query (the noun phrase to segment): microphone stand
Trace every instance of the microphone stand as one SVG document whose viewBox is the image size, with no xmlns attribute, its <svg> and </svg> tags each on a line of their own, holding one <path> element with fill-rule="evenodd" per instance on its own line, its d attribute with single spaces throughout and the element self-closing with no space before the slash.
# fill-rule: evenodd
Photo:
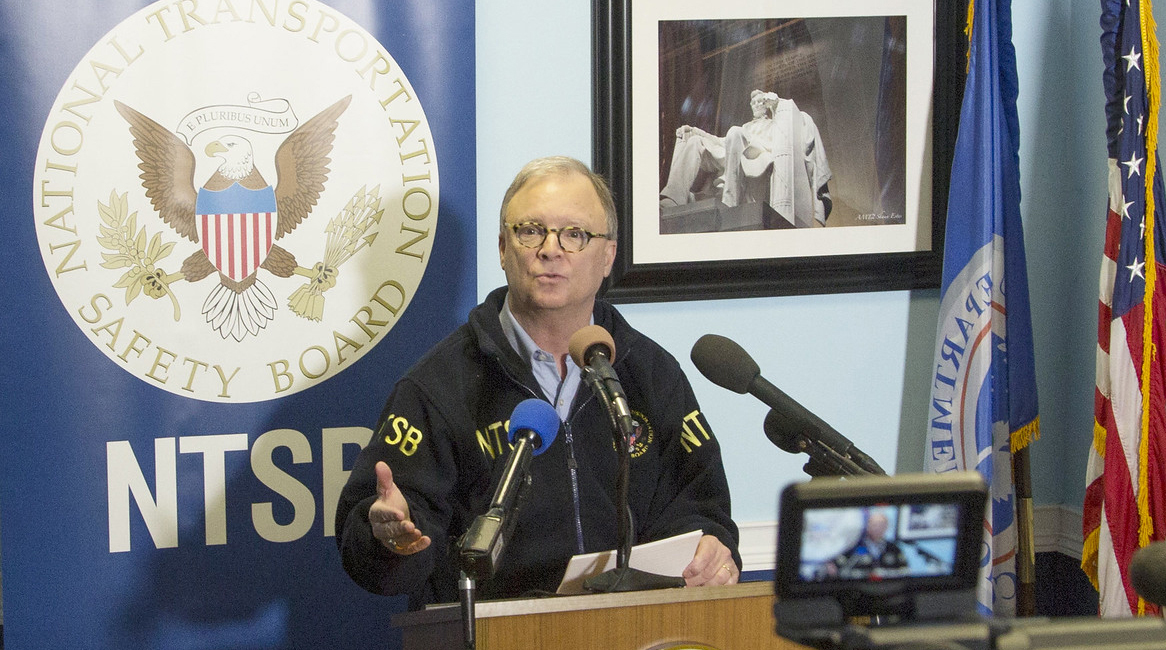
<svg viewBox="0 0 1166 650">
<path fill-rule="evenodd" d="M 787 428 L 773 419 L 775 413 L 772 409 L 763 424 L 763 429 L 768 439 L 776 446 L 789 453 L 796 454 L 804 452 L 810 457 L 803 467 L 803 471 L 813 478 L 869 475 L 873 473 L 833 447 L 797 429 Z"/>
<path fill-rule="evenodd" d="M 627 569 L 630 559 L 630 555 L 633 544 L 633 536 L 632 515 L 629 504 L 630 460 L 630 443 L 632 432 L 620 426 L 620 420 L 609 402 L 605 402 L 609 416 L 616 425 L 613 429 L 613 434 L 619 462 L 616 485 L 616 498 L 620 513 L 617 524 L 617 533 L 618 545 L 616 554 L 617 568 Z"/>
<path fill-rule="evenodd" d="M 899 539 L 897 542 L 904 545 L 909 546 L 915 550 L 920 556 L 924 558 L 925 563 L 931 566 L 938 566 L 940 567 L 947 566 L 950 571 L 949 563 L 926 549 L 915 540 L 909 540 Z"/>
<path fill-rule="evenodd" d="M 459 582 L 460 599 L 463 624 L 463 631 L 466 650 L 476 650 L 475 583 L 475 579 L 462 570 Z"/>
<path fill-rule="evenodd" d="M 869 475 L 870 473 L 862 468 L 849 458 L 827 445 L 814 441 L 808 441 L 804 439 L 798 443 L 810 457 L 809 461 L 803 466 L 803 470 L 811 477 L 832 476 L 852 476 Z"/>
<path fill-rule="evenodd" d="M 488 511 L 474 519 L 469 528 L 458 540 L 458 558 L 461 569 L 458 582 L 465 646 L 466 650 L 476 650 L 476 639 L 475 591 L 477 578 L 488 579 L 493 577 L 497 563 L 516 524 L 517 512 L 525 502 L 531 482 L 529 467 L 531 452 L 532 439 L 538 439 L 538 435 L 519 435 L 512 453 L 517 454 L 516 461 L 507 464 Z M 505 486 L 516 486 L 508 491 Z"/>
<path fill-rule="evenodd" d="M 613 435 L 619 462 L 616 485 L 616 503 L 619 514 L 617 526 L 616 568 L 584 580 L 583 586 L 588 591 L 599 593 L 614 593 L 686 586 L 683 578 L 653 574 L 632 568 L 628 565 L 633 544 L 632 514 L 630 509 L 628 494 L 630 479 L 630 441 L 633 435 L 630 418 L 618 416 L 602 378 L 589 365 L 581 369 L 584 380 L 588 383 L 606 412 Z"/>
</svg>

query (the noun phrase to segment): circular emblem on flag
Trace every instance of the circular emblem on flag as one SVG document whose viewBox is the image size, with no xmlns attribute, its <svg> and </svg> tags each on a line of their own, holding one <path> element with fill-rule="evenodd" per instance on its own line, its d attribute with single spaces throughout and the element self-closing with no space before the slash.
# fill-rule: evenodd
<svg viewBox="0 0 1166 650">
<path fill-rule="evenodd" d="M 428 263 L 438 216 L 438 164 L 421 99 L 389 52 L 362 27 L 334 9 L 311 0 L 288 3 L 191 5 L 156 2 L 121 22 L 90 50 L 64 83 L 45 122 L 34 172 L 34 215 L 41 254 L 55 291 L 84 336 L 117 367 L 176 395 L 214 402 L 253 402 L 281 397 L 309 388 L 347 369 L 386 337 L 410 303 Z"/>
</svg>

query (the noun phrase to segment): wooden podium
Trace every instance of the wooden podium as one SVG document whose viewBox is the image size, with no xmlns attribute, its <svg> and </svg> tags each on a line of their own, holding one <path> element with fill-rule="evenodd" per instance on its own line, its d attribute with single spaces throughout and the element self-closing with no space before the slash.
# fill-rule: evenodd
<svg viewBox="0 0 1166 650">
<path fill-rule="evenodd" d="M 684 643 L 721 650 L 798 650 L 805 647 L 774 634 L 774 585 L 769 581 L 714 587 L 679 588 L 650 591 L 478 602 L 475 609 L 477 650 L 504 650 L 533 648 L 639 650 Z M 404 650 L 462 649 L 464 645 L 460 607 L 455 603 L 395 615 L 391 622 L 402 629 Z"/>
</svg>

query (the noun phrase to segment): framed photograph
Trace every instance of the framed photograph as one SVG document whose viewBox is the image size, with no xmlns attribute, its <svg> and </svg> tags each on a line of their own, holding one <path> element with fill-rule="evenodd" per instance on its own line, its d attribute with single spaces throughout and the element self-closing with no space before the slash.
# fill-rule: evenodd
<svg viewBox="0 0 1166 650">
<path fill-rule="evenodd" d="M 611 181 L 619 215 L 619 249 L 605 296 L 615 302 L 707 299 L 922 288 L 940 285 L 948 177 L 964 81 L 966 0 L 807 0 L 636 0 L 594 0 L 594 168 Z"/>
</svg>

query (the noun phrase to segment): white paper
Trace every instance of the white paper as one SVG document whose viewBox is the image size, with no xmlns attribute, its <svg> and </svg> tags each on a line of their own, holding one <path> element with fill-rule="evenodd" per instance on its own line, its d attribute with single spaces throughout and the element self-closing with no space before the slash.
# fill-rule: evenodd
<svg viewBox="0 0 1166 650">
<path fill-rule="evenodd" d="M 693 558 L 700 539 L 703 535 L 702 531 L 698 530 L 632 547 L 628 562 L 629 567 L 654 574 L 679 577 Z M 587 579 L 608 570 L 616 568 L 616 550 L 609 551 L 573 556 L 569 563 L 557 593 L 563 595 L 586 593 L 582 583 Z"/>
</svg>

